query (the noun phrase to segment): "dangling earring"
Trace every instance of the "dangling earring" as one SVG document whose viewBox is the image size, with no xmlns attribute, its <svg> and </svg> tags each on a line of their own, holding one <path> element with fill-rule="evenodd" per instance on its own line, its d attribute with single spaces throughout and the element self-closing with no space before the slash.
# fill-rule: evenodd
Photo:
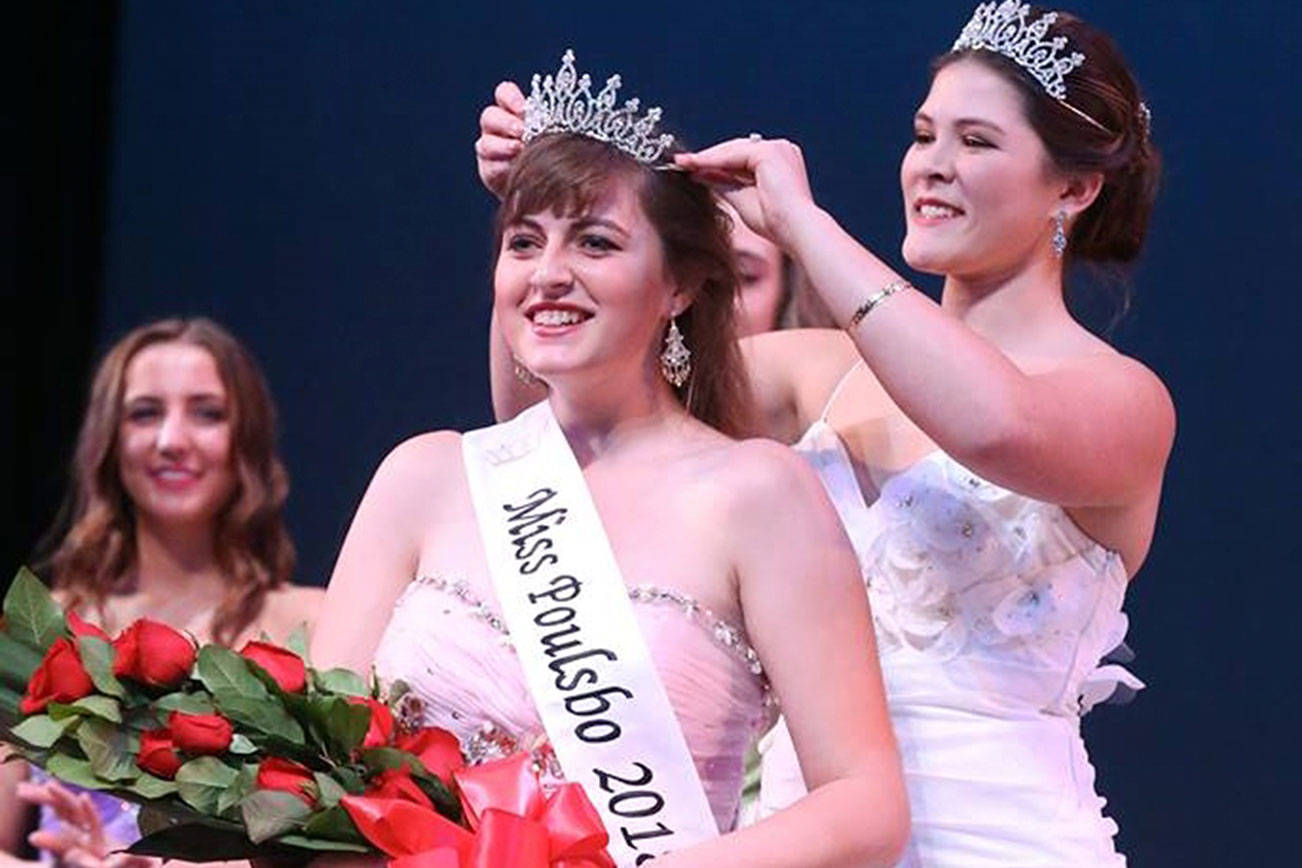
<svg viewBox="0 0 1302 868">
<path fill-rule="evenodd" d="M 512 353 L 511 358 L 513 366 L 513 372 L 516 378 L 522 383 L 527 386 L 536 386 L 542 381 L 520 361 L 521 360 Z"/>
<path fill-rule="evenodd" d="M 1052 239 L 1052 246 L 1057 257 L 1060 258 L 1064 255 L 1068 242 L 1067 236 L 1065 232 L 1065 211 L 1061 210 L 1055 215 L 1055 227 Z"/>
<path fill-rule="evenodd" d="M 659 355 L 661 371 L 664 378 L 676 388 L 680 388 L 687 380 L 691 373 L 691 355 L 676 324 L 676 318 L 672 318 L 665 336 L 663 352 Z"/>
</svg>

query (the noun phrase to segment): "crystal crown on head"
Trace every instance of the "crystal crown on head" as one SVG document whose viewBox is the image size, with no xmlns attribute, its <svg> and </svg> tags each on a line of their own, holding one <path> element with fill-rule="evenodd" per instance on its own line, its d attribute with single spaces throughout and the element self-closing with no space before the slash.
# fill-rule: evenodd
<svg viewBox="0 0 1302 868">
<path fill-rule="evenodd" d="M 577 75 L 573 50 L 566 49 L 560 68 L 555 75 L 533 75 L 531 91 L 525 105 L 523 142 L 528 142 L 541 135 L 557 132 L 575 133 L 609 143 L 644 164 L 654 165 L 674 142 L 673 135 L 654 131 L 661 117 L 661 108 L 653 107 L 639 118 L 640 101 L 635 98 L 627 100 L 622 107 L 616 108 L 617 92 L 621 85 L 620 75 L 610 75 L 601 91 L 593 98 L 591 91 L 591 80 L 588 74 Z"/>
<path fill-rule="evenodd" d="M 1065 76 L 1085 62 L 1085 55 L 1078 51 L 1067 51 L 1068 37 L 1061 35 L 1049 37 L 1049 28 L 1058 18 L 1058 12 L 1046 12 L 1033 21 L 1027 21 L 1033 9 L 1030 4 L 1009 0 L 997 3 L 992 1 L 977 6 L 972 17 L 953 44 L 951 51 L 982 49 L 996 52 L 1014 61 L 1035 79 L 1048 94 L 1070 110 L 1100 129 L 1107 130 L 1105 126 L 1067 101 Z"/>
</svg>

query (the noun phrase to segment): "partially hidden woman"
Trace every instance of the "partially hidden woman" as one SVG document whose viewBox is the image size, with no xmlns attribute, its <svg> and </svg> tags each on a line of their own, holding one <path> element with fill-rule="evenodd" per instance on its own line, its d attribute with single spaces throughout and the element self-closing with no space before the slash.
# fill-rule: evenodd
<svg viewBox="0 0 1302 868">
<path fill-rule="evenodd" d="M 735 285 L 725 220 L 706 187 L 667 166 L 667 144 L 652 132 L 615 136 L 558 107 L 593 97 L 568 56 L 535 97 L 532 138 L 510 172 L 498 222 L 493 310 L 522 374 L 546 381 L 550 397 L 510 423 L 465 434 L 446 431 L 420 435 L 398 446 L 380 465 L 359 507 L 335 569 L 312 652 L 317 665 L 375 666 L 381 678 L 411 687 L 402 715 L 411 723 L 439 725 L 455 732 L 472 762 L 529 750 L 546 776 L 580 782 L 605 823 L 617 864 L 636 864 L 657 853 L 656 865 L 891 865 L 908 826 L 898 760 L 883 701 L 868 612 L 851 548 L 814 474 L 789 450 L 767 441 L 736 439 L 747 430 L 746 392 L 732 327 Z M 755 826 L 735 831 L 745 750 L 772 720 L 775 702 L 782 702 L 810 793 Z M 635 129 L 628 108 L 609 129 Z"/>
<path fill-rule="evenodd" d="M 744 346 L 751 384 L 769 436 L 794 444 L 816 467 L 856 548 L 870 597 L 892 720 L 901 751 L 913 823 L 906 865 L 1014 866 L 1122 864 L 1080 733 L 1080 716 L 1116 690 L 1143 686 L 1123 668 L 1101 661 L 1125 636 L 1122 596 L 1149 551 L 1176 421 L 1171 398 L 1158 376 L 1080 326 L 1063 301 L 1064 274 L 1074 262 L 1120 267 L 1137 259 L 1148 227 L 1160 167 L 1148 110 L 1117 47 L 1105 34 L 1075 17 L 1010 0 L 980 5 L 950 50 L 938 58 L 900 170 L 905 222 L 903 257 L 913 269 L 945 278 L 937 305 L 850 236 L 812 198 L 800 149 L 790 142 L 752 136 L 676 157 L 677 165 L 718 186 L 750 227 L 774 241 L 801 267 L 844 330 L 778 332 L 756 336 Z M 480 172 L 490 189 L 498 188 L 511 158 L 514 109 L 507 84 L 481 119 Z M 766 742 L 764 808 L 778 810 L 806 790 L 796 758 L 781 727 Z M 499 412 L 515 413 L 524 402 L 505 398 L 510 378 L 494 371 Z"/>
<path fill-rule="evenodd" d="M 289 480 L 275 447 L 275 412 L 266 383 L 252 355 L 229 332 L 208 319 L 162 319 L 133 329 L 107 352 L 95 374 L 75 453 L 65 514 L 68 525 L 48 563 L 55 595 L 65 607 L 115 634 L 142 616 L 166 623 L 205 641 L 217 641 L 236 647 L 265 633 L 280 642 L 300 625 L 313 623 L 324 595 L 321 589 L 290 585 L 296 555 L 282 516 Z M 138 837 L 133 806 L 103 795 L 72 790 L 55 782 L 20 783 L 27 771 L 21 764 L 7 764 L 2 816 L 8 853 L 16 852 L 24 812 L 14 792 L 43 806 L 41 828 L 29 837 L 33 845 L 65 863 L 88 867 L 152 861 L 108 854 Z"/>
</svg>

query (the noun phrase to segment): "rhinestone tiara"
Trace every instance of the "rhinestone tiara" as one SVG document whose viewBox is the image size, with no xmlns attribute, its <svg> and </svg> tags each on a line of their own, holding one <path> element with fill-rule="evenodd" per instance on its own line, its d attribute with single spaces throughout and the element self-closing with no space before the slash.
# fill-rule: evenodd
<svg viewBox="0 0 1302 868">
<path fill-rule="evenodd" d="M 523 142 L 527 142 L 546 133 L 563 132 L 578 134 L 611 144 L 643 164 L 654 165 L 674 142 L 672 134 L 654 132 L 661 117 L 661 108 L 653 107 L 639 118 L 640 101 L 636 98 L 628 99 L 622 107 L 616 108 L 617 92 L 622 83 L 618 74 L 609 77 L 601 91 L 593 98 L 591 91 L 591 80 L 588 74 L 578 75 L 575 68 L 573 51 L 567 49 L 563 55 L 560 68 L 555 75 L 533 75 L 531 92 L 525 103 Z"/>
<path fill-rule="evenodd" d="M 1100 129 L 1107 131 L 1105 126 L 1066 100 L 1065 76 L 1085 62 L 1085 55 L 1078 51 L 1068 51 L 1068 37 L 1060 35 L 1049 38 L 1049 28 L 1058 18 L 1058 12 L 1047 12 L 1033 21 L 1028 21 L 1032 8 L 1030 4 L 1009 0 L 997 3 L 992 1 L 977 6 L 971 18 L 951 47 L 951 51 L 970 50 L 987 50 L 996 52 L 1014 61 L 1033 77 L 1048 94 L 1070 110 Z"/>
</svg>

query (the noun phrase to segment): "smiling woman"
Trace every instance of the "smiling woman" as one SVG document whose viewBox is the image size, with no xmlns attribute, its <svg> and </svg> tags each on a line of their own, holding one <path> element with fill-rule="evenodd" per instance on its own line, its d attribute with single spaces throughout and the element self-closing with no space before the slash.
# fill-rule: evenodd
<svg viewBox="0 0 1302 868">
<path fill-rule="evenodd" d="M 780 445 L 729 437 L 748 430 L 747 396 L 733 326 L 736 288 L 727 219 L 706 187 L 657 160 L 665 141 L 652 135 L 658 110 L 642 122 L 610 109 L 619 78 L 609 79 L 607 109 L 584 111 L 591 97 L 568 52 L 560 73 L 534 93 L 533 135 L 504 181 L 494 282 L 495 329 L 521 375 L 547 384 L 549 396 L 510 422 L 466 434 L 436 431 L 402 443 L 381 463 L 359 508 L 337 563 L 312 654 L 319 664 L 367 668 L 410 687 L 412 724 L 441 726 L 458 735 L 474 763 L 525 749 L 553 784 L 561 777 L 582 785 L 604 823 L 617 864 L 698 865 L 888 865 L 898 852 L 905 824 L 898 764 L 875 669 L 868 615 L 850 547 L 812 472 Z M 744 755 L 773 716 L 775 700 L 785 707 L 812 792 L 806 800 L 752 827 L 737 830 Z"/>
<path fill-rule="evenodd" d="M 295 554 L 280 512 L 288 492 L 288 477 L 275 449 L 275 413 L 266 384 L 252 356 L 232 335 L 207 319 L 171 319 L 140 326 L 116 343 L 104 357 L 94 377 L 72 467 L 72 481 L 50 566 L 56 598 L 67 608 L 117 633 L 142 616 L 184 629 L 201 640 L 239 644 L 264 631 L 281 641 L 300 625 L 314 622 L 322 590 L 289 585 Z M 138 837 L 133 809 L 102 794 L 74 793 L 54 782 L 24 783 L 21 764 L 8 764 L 0 798 L 0 836 L 14 849 L 21 821 L 14 793 L 43 807 L 42 825 L 30 841 L 60 859 L 90 868 L 104 863 L 112 850 Z"/>
</svg>

